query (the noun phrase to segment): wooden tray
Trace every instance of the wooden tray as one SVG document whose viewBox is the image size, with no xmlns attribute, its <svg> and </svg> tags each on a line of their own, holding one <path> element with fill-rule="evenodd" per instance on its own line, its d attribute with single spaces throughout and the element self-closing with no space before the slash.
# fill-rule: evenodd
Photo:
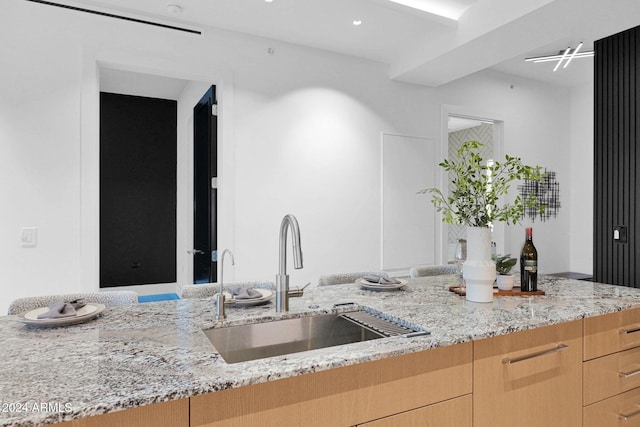
<svg viewBox="0 0 640 427">
<path fill-rule="evenodd" d="M 494 296 L 520 296 L 541 295 L 545 295 L 545 291 L 541 290 L 533 291 L 521 291 L 519 286 L 515 286 L 511 291 L 504 291 L 494 288 L 493 292 Z M 466 289 L 461 286 L 450 286 L 449 290 L 457 294 L 462 296 L 466 296 Z"/>
</svg>

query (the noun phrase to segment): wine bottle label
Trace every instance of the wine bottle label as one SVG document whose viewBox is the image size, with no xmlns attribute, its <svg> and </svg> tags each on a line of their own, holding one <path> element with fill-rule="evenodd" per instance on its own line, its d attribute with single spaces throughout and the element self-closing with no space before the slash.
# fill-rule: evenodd
<svg viewBox="0 0 640 427">
<path fill-rule="evenodd" d="M 526 271 L 533 272 L 537 272 L 537 260 L 524 260 L 524 270 Z"/>
</svg>

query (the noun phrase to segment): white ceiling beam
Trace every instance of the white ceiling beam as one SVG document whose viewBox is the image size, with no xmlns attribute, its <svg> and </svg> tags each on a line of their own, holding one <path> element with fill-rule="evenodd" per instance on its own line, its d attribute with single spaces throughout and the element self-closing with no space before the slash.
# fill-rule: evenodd
<svg viewBox="0 0 640 427">
<path fill-rule="evenodd" d="M 589 34 L 595 40 L 638 25 L 637 18 L 640 14 L 640 0 L 618 0 L 614 3 L 597 0 L 555 0 L 542 5 L 500 25 L 495 21 L 493 27 L 484 26 L 490 30 L 482 32 L 480 20 L 473 15 L 487 11 L 471 8 L 460 21 L 456 35 L 440 42 L 443 46 L 437 47 L 438 41 L 426 44 L 420 49 L 391 64 L 391 78 L 396 80 L 436 87 L 491 67 L 518 56 L 524 57 L 542 46 L 548 46 L 561 40 L 576 38 L 573 42 L 582 40 L 581 34 Z M 566 48 L 565 44 L 558 43 L 558 49 Z M 493 0 L 495 5 L 505 0 Z"/>
<path fill-rule="evenodd" d="M 549 26 L 541 16 L 552 15 L 566 1 L 558 0 L 540 0 L 523 3 L 509 0 L 492 0 L 471 6 L 460 19 L 455 34 L 444 34 L 437 39 L 427 41 L 391 64 L 391 79 L 432 86 L 438 86 L 489 67 L 517 55 L 523 47 L 530 49 L 539 46 L 541 37 L 548 37 L 552 28 L 543 29 Z"/>
</svg>

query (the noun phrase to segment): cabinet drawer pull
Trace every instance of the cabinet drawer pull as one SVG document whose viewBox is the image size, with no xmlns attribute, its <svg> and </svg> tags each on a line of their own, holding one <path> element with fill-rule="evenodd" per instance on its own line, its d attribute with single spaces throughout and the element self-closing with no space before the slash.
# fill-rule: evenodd
<svg viewBox="0 0 640 427">
<path fill-rule="evenodd" d="M 506 358 L 502 360 L 502 364 L 512 364 L 527 360 L 538 357 L 558 352 L 565 350 L 569 348 L 569 346 L 564 344 L 558 344 L 555 348 L 534 353 L 528 355 L 522 356 L 515 358 Z"/>
<path fill-rule="evenodd" d="M 632 328 L 626 329 L 621 329 L 619 330 L 619 334 L 629 334 L 633 333 L 640 332 L 640 327 L 637 326 Z"/>
<path fill-rule="evenodd" d="M 626 421 L 632 418 L 636 417 L 640 415 L 640 410 L 637 410 L 637 411 L 627 414 L 618 413 L 618 418 L 621 420 Z"/>
<path fill-rule="evenodd" d="M 627 378 L 632 377 L 636 375 L 640 374 L 640 369 L 638 369 L 633 371 L 627 372 L 618 372 L 620 378 Z"/>
</svg>

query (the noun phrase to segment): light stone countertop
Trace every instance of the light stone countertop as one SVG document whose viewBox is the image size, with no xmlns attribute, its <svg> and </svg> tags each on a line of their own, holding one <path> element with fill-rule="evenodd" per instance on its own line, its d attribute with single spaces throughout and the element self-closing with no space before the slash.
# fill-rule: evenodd
<svg viewBox="0 0 640 427">
<path fill-rule="evenodd" d="M 456 275 L 412 279 L 401 291 L 375 292 L 361 289 L 355 284 L 307 288 L 303 297 L 290 300 L 290 313 L 276 316 L 273 302 L 262 306 L 242 308 L 227 307 L 227 320 L 221 325 L 214 321 L 214 303 L 212 299 L 177 300 L 106 309 L 99 318 L 83 324 L 56 328 L 36 328 L 19 323 L 14 316 L 0 316 L 0 358 L 2 365 L 0 376 L 0 426 L 37 426 L 257 383 L 389 357 L 608 313 L 640 306 L 640 289 L 543 276 L 538 285 L 548 295 L 527 297 L 496 297 L 493 303 L 471 303 L 447 289 L 459 283 Z M 429 331 L 430 335 L 412 338 L 394 337 L 234 364 L 225 363 L 201 330 L 206 328 L 301 316 L 305 314 L 335 312 L 334 303 L 353 302 L 408 325 Z"/>
</svg>

